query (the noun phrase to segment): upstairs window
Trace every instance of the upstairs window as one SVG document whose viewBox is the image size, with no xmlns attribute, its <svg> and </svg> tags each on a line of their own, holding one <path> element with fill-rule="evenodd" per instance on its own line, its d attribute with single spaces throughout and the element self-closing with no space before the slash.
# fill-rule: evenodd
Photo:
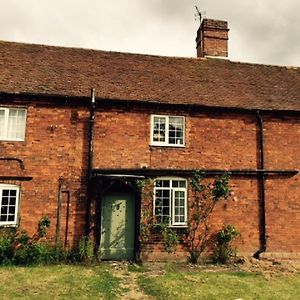
<svg viewBox="0 0 300 300">
<path fill-rule="evenodd" d="M 151 115 L 151 145 L 160 146 L 168 146 L 183 147 L 185 143 L 184 139 L 185 123 L 185 118 L 182 116 L 175 116 L 155 115 Z"/>
<path fill-rule="evenodd" d="M 6 108 L 0 107 L 0 140 L 17 141 L 24 141 L 25 135 L 26 113 L 26 109 L 14 108 Z"/>
<path fill-rule="evenodd" d="M 17 225 L 18 204 L 19 202 L 19 187 L 14 185 L 6 185 L 0 184 L 0 226 L 9 226 L 9 225 L 13 226 Z"/>
<path fill-rule="evenodd" d="M 186 180 L 178 178 L 159 178 L 155 180 L 154 189 L 154 213 L 159 223 L 166 223 L 172 226 L 187 226 L 187 184 Z"/>
</svg>

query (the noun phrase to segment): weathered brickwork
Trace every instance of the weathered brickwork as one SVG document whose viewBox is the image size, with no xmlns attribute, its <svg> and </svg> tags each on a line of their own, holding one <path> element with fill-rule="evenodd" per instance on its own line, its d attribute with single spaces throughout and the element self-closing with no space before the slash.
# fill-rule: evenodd
<svg viewBox="0 0 300 300">
<path fill-rule="evenodd" d="M 300 242 L 299 238 L 300 232 L 300 174 L 289 178 L 275 177 L 268 178 L 266 186 L 266 212 L 267 210 L 266 220 L 269 252 L 299 252 L 300 246 Z M 283 117 L 277 119 L 267 118 L 265 125 L 265 156 L 266 168 L 281 169 L 300 169 L 300 160 L 299 156 L 300 142 L 300 122 L 298 117 Z"/>
<path fill-rule="evenodd" d="M 47 106 L 31 102 L 27 107 L 27 115 L 26 134 L 24 142 L 0 142 L 1 157 L 14 157 L 23 161 L 24 169 L 18 168 L 18 163 L 14 161 L 0 161 L 1 165 L 0 171 L 2 176 L 30 176 L 33 180 L 25 181 L 4 181 L 0 179 L 2 183 L 12 183 L 20 186 L 21 190 L 20 205 L 20 227 L 26 229 L 29 233 L 33 233 L 37 227 L 38 220 L 45 215 L 50 216 L 52 226 L 49 234 L 54 235 L 58 196 L 58 179 L 62 177 L 63 199 L 63 212 L 66 208 L 66 193 L 70 193 L 70 201 L 69 205 L 70 217 L 68 226 L 68 242 L 72 245 L 74 239 L 82 235 L 84 231 L 85 199 L 86 188 L 85 184 L 86 168 L 86 139 L 87 131 L 86 127 L 88 115 L 85 110 L 75 108 L 79 118 L 74 122 L 71 117 L 73 111 L 69 107 Z M 63 219 L 61 229 L 64 238 L 66 225 Z"/>
<path fill-rule="evenodd" d="M 113 106 L 108 109 L 99 107 L 96 111 L 95 118 L 94 145 L 94 168 L 105 169 L 140 168 L 144 167 L 154 169 L 255 169 L 259 167 L 258 138 L 258 128 L 256 116 L 252 113 L 177 111 L 166 111 L 144 108 L 115 108 Z M 43 104 L 31 100 L 26 106 L 28 110 L 27 114 L 26 137 L 24 142 L 0 142 L 1 157 L 14 157 L 22 160 L 24 164 L 24 171 L 17 161 L 1 161 L 0 175 L 30 176 L 33 180 L 23 181 L 0 181 L 20 185 L 21 189 L 20 216 L 20 226 L 31 233 L 35 230 L 39 218 L 47 214 L 52 222 L 51 236 L 55 233 L 58 192 L 58 179 L 62 177 L 62 188 L 63 196 L 61 237 L 64 241 L 67 233 L 67 244 L 71 246 L 84 234 L 86 207 L 86 179 L 87 169 L 89 112 L 87 107 L 78 106 Z M 266 232 L 268 237 L 267 250 L 271 252 L 300 252 L 300 242 L 297 238 L 300 233 L 300 212 L 299 198 L 300 192 L 299 175 L 293 177 L 279 176 L 268 177 L 266 181 Z M 213 229 L 219 229 L 225 224 L 234 224 L 242 234 L 235 243 L 240 252 L 254 254 L 260 247 L 259 238 L 259 182 L 255 176 L 232 176 L 231 187 L 235 194 L 234 198 L 218 203 L 211 222 Z M 279 118 L 266 116 L 264 124 L 265 148 L 265 169 L 299 169 L 300 128 L 299 117 Z M 151 114 L 181 115 L 185 117 L 185 148 L 150 146 L 150 118 Z M 149 245 L 151 250 L 142 254 L 149 259 L 160 259 L 162 245 Z M 177 259 L 186 257 L 183 247 L 176 255 Z M 67 224 L 67 210 L 70 210 Z"/>
<path fill-rule="evenodd" d="M 204 19 L 199 28 L 197 32 L 196 42 L 197 46 L 197 56 L 200 57 L 207 56 L 211 56 L 228 57 L 228 25 L 226 21 L 210 19 Z"/>
<path fill-rule="evenodd" d="M 257 168 L 257 151 L 256 140 L 257 129 L 255 116 L 251 116 L 218 114 L 209 115 L 205 114 L 183 114 L 180 112 L 142 111 L 134 112 L 125 112 L 121 110 L 100 113 L 96 113 L 95 143 L 95 160 L 94 164 L 95 168 L 138 168 L 144 165 L 150 168 L 172 168 L 179 169 L 212 168 Z M 162 147 L 150 146 L 150 118 L 151 114 L 161 114 L 184 115 L 186 118 L 186 144 L 184 148 L 170 147 Z M 240 154 L 245 151 L 245 144 L 247 144 L 247 151 L 244 156 Z"/>
</svg>

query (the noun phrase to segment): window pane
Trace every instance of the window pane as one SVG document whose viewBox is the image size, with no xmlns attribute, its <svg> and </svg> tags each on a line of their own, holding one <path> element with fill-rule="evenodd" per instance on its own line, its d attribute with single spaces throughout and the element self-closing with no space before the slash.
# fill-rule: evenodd
<svg viewBox="0 0 300 300">
<path fill-rule="evenodd" d="M 3 222 L 7 221 L 7 215 L 0 215 L 0 221 Z"/>
<path fill-rule="evenodd" d="M 165 133 L 166 127 L 165 129 L 166 122 L 166 118 L 164 117 L 154 117 L 153 120 L 153 141 L 158 142 L 165 142 Z"/>
<path fill-rule="evenodd" d="M 13 215 L 8 215 L 7 221 L 12 222 L 15 220 L 15 216 Z"/>
<path fill-rule="evenodd" d="M 1 209 L 1 215 L 7 215 L 8 209 L 8 207 L 6 206 L 2 206 Z"/>
<path fill-rule="evenodd" d="M 182 223 L 186 220 L 184 220 L 185 216 L 185 209 L 186 211 L 185 204 L 185 191 L 175 191 L 174 196 L 174 219 L 175 223 Z"/>
<path fill-rule="evenodd" d="M 0 109 L 0 138 L 4 138 L 5 136 L 5 110 L 1 109 L 3 110 Z"/>
<path fill-rule="evenodd" d="M 8 199 L 10 198 L 6 197 L 2 197 L 2 205 L 8 205 Z"/>
<path fill-rule="evenodd" d="M 161 189 L 157 188 L 156 190 L 155 207 L 155 213 L 158 222 L 167 222 L 169 221 L 170 213 L 170 190 Z"/>
<path fill-rule="evenodd" d="M 4 197 L 8 197 L 9 195 L 9 191 L 11 191 L 6 189 L 2 191 L 2 196 Z"/>
<path fill-rule="evenodd" d="M 184 180 L 180 180 L 179 183 L 179 187 L 184 188 L 186 188 L 186 181 Z"/>
<path fill-rule="evenodd" d="M 184 122 L 184 118 L 182 117 L 169 117 L 169 144 L 172 144 L 183 145 L 183 138 Z"/>
<path fill-rule="evenodd" d="M 156 180 L 155 182 L 155 186 L 158 187 L 169 187 L 170 185 L 170 181 L 168 180 Z"/>
<path fill-rule="evenodd" d="M 172 183 L 172 187 L 179 187 L 179 181 L 177 180 L 173 180 Z"/>
<path fill-rule="evenodd" d="M 9 190 L 10 193 L 9 194 L 11 197 L 15 197 L 16 195 L 16 190 Z"/>
<path fill-rule="evenodd" d="M 163 207 L 163 215 L 167 217 L 169 216 L 169 207 Z"/>
<path fill-rule="evenodd" d="M 169 197 L 170 194 L 170 191 L 168 190 L 163 190 L 163 193 L 162 194 L 164 198 L 169 199 L 170 195 Z"/>
<path fill-rule="evenodd" d="M 161 180 L 156 180 L 155 183 L 155 187 L 162 187 L 162 184 Z"/>
<path fill-rule="evenodd" d="M 172 187 L 177 187 L 175 188 L 179 187 L 182 188 L 186 188 L 186 181 L 184 180 L 172 180 Z"/>
<path fill-rule="evenodd" d="M 14 215 L 15 213 L 15 207 L 13 206 L 9 206 L 9 212 L 7 213 L 12 214 Z"/>
<path fill-rule="evenodd" d="M 8 128 L 7 137 L 11 139 L 24 139 L 25 131 L 25 119 L 26 111 L 23 109 L 10 109 L 9 112 L 8 124 Z"/>
</svg>

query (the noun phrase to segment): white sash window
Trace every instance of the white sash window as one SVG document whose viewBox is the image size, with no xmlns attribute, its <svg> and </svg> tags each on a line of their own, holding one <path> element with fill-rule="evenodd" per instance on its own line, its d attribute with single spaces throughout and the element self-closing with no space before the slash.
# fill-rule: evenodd
<svg viewBox="0 0 300 300">
<path fill-rule="evenodd" d="M 0 107 L 0 140 L 17 141 L 24 141 L 25 137 L 26 117 L 26 109 L 14 108 L 6 108 Z"/>
<path fill-rule="evenodd" d="M 7 226 L 11 225 L 13 226 L 17 225 L 18 208 L 19 202 L 19 187 L 14 185 L 8 185 L 0 184 L 0 226 Z"/>
<path fill-rule="evenodd" d="M 171 226 L 187 226 L 187 182 L 185 179 L 177 178 L 156 178 L 154 186 L 154 213 L 159 223 L 167 223 Z"/>
</svg>

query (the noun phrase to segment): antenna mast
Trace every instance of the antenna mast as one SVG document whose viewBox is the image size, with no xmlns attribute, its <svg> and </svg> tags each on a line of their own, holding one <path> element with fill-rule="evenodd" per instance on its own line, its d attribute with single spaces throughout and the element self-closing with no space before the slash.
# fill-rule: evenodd
<svg viewBox="0 0 300 300">
<path fill-rule="evenodd" d="M 205 11 L 201 11 L 199 10 L 197 5 L 195 5 L 196 12 L 195 15 L 195 20 L 199 19 L 201 25 L 202 21 L 202 16 L 204 16 L 205 18 L 206 13 Z"/>
</svg>

